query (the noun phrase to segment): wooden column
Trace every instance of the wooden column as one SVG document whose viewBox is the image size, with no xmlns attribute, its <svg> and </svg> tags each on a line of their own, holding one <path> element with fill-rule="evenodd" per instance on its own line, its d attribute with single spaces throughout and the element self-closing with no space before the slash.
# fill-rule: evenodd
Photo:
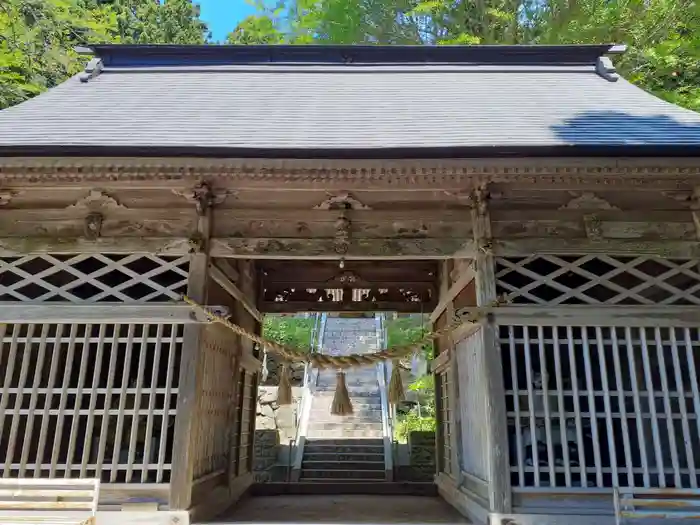
<svg viewBox="0 0 700 525">
<path fill-rule="evenodd" d="M 511 512 L 511 495 L 508 450 L 508 432 L 501 353 L 497 327 L 493 317 L 489 322 L 479 331 L 487 384 L 485 417 L 487 428 L 487 440 L 489 491 L 489 504 L 491 512 Z M 475 243 L 477 247 L 475 284 L 477 306 L 491 305 L 497 298 L 495 272 L 495 262 L 491 247 L 491 224 L 488 206 L 488 190 L 485 186 L 475 189 L 472 204 L 472 220 Z"/>
<path fill-rule="evenodd" d="M 191 507 L 194 463 L 194 447 L 198 446 L 193 441 L 193 431 L 199 379 L 198 374 L 198 357 L 205 326 L 201 324 L 190 324 L 185 327 L 181 354 L 179 388 L 173 447 L 173 462 L 170 489 L 170 510 L 186 510 Z M 212 195 L 208 185 L 202 183 L 185 196 L 195 204 L 198 217 L 197 229 L 191 241 L 193 249 L 191 253 L 188 286 L 188 297 L 201 304 L 206 304 L 208 283 L 209 251 L 209 240 L 211 236 L 212 218 Z"/>
</svg>

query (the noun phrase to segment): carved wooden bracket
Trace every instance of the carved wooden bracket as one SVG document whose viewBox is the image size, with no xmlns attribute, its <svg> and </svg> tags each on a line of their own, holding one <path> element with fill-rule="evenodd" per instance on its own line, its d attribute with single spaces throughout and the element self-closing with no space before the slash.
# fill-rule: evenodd
<svg viewBox="0 0 700 525">
<path fill-rule="evenodd" d="M 687 204 L 690 211 L 696 232 L 696 238 L 700 241 L 700 186 L 698 186 L 689 191 L 682 191 L 682 190 L 670 192 L 662 192 L 664 196 L 683 203 Z"/>
<path fill-rule="evenodd" d="M 118 201 L 102 190 L 98 189 L 92 189 L 86 196 L 78 200 L 74 204 L 67 206 L 65 210 L 87 212 L 98 212 L 127 209 L 127 207 L 118 202 Z"/>
<path fill-rule="evenodd" d="M 328 198 L 317 205 L 312 209 L 325 210 L 341 210 L 345 209 L 358 210 L 370 210 L 371 208 L 357 199 L 351 194 L 347 192 L 343 192 L 338 194 L 329 194 Z"/>
<path fill-rule="evenodd" d="M 619 208 L 613 205 L 606 200 L 591 192 L 570 192 L 573 198 L 567 203 L 559 208 L 561 210 L 619 210 Z"/>
<path fill-rule="evenodd" d="M 189 202 L 194 204 L 198 215 L 200 217 L 205 215 L 206 211 L 216 205 L 223 203 L 228 197 L 237 195 L 236 191 L 223 189 L 217 190 L 213 189 L 208 182 L 201 182 L 189 189 L 182 190 L 172 189 L 173 194 L 184 198 Z"/>
</svg>

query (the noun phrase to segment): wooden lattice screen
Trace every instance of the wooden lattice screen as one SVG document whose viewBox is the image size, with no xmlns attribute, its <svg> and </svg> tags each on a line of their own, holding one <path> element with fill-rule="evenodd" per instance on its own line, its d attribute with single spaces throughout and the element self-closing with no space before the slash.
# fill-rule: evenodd
<svg viewBox="0 0 700 525">
<path fill-rule="evenodd" d="M 577 309 L 571 308 L 561 326 L 538 326 L 531 305 L 528 322 L 517 323 L 517 313 L 500 326 L 500 332 L 510 440 L 511 480 L 514 487 L 582 487 L 605 488 L 620 486 L 697 488 L 700 484 L 700 394 L 696 372 L 700 369 L 700 332 L 694 327 L 669 326 L 668 319 L 658 323 L 652 311 L 642 320 L 632 316 L 623 321 L 592 323 L 589 317 L 576 324 Z M 588 256 L 539 256 L 498 259 L 497 276 L 499 291 L 507 293 L 514 304 L 566 307 L 572 305 L 618 305 L 621 312 L 627 306 L 642 307 L 700 305 L 700 265 L 697 260 L 667 260 L 649 257 Z"/>
<path fill-rule="evenodd" d="M 177 323 L 154 322 L 147 317 L 125 323 L 96 321 L 92 324 L 68 315 L 70 322 L 0 324 L 0 467 L 3 477 L 100 477 L 104 482 L 121 483 L 169 482 L 170 477 L 172 444 L 177 401 L 180 357 L 184 326 Z M 0 258 L 0 301 L 5 315 L 20 320 L 27 304 L 41 305 L 48 318 L 62 318 L 66 303 L 94 305 L 111 308 L 116 319 L 122 305 L 170 303 L 186 291 L 188 275 L 188 257 L 162 257 L 150 254 L 114 255 L 44 255 Z"/>
<path fill-rule="evenodd" d="M 700 305 L 700 263 L 696 260 L 681 260 L 654 258 L 646 256 L 630 257 L 596 255 L 574 256 L 535 255 L 521 258 L 498 258 L 496 272 L 498 294 L 504 294 L 515 304 L 567 305 L 590 304 L 649 305 Z"/>
<path fill-rule="evenodd" d="M 18 257 L 0 257 L 0 301 L 41 302 L 94 303 L 112 302 L 117 303 L 139 303 L 166 302 L 179 299 L 187 290 L 189 257 L 168 257 L 149 254 L 116 255 L 98 254 L 58 255 L 44 254 Z"/>
<path fill-rule="evenodd" d="M 0 468 L 4 477 L 98 477 L 107 482 L 167 482 L 170 476 L 173 429 L 178 390 L 179 364 L 183 327 L 176 324 L 76 324 L 0 324 Z"/>
</svg>

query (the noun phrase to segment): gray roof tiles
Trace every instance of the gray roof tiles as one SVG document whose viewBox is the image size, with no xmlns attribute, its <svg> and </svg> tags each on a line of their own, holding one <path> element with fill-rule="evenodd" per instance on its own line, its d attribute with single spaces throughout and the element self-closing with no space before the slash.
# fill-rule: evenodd
<svg viewBox="0 0 700 525">
<path fill-rule="evenodd" d="M 97 147 L 180 148 L 195 151 L 199 148 L 246 150 L 367 150 L 398 149 L 593 146 L 700 146 L 700 115 L 665 102 L 621 79 L 614 83 L 596 74 L 594 64 L 369 64 L 361 65 L 269 63 L 265 64 L 128 64 L 105 67 L 102 73 L 84 83 L 77 76 L 27 102 L 0 112 L 0 149 L 63 146 Z"/>
</svg>

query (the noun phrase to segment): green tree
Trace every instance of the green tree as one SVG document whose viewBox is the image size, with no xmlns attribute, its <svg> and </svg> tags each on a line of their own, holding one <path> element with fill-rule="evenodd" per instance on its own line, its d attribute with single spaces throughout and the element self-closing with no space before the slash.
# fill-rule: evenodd
<svg viewBox="0 0 700 525">
<path fill-rule="evenodd" d="M 189 0 L 0 0 L 0 109 L 16 104 L 58 84 L 84 67 L 85 59 L 74 52 L 74 46 L 98 43 L 175 43 L 186 44 L 205 43 L 208 37 L 206 26 L 199 18 L 199 8 Z"/>
</svg>

